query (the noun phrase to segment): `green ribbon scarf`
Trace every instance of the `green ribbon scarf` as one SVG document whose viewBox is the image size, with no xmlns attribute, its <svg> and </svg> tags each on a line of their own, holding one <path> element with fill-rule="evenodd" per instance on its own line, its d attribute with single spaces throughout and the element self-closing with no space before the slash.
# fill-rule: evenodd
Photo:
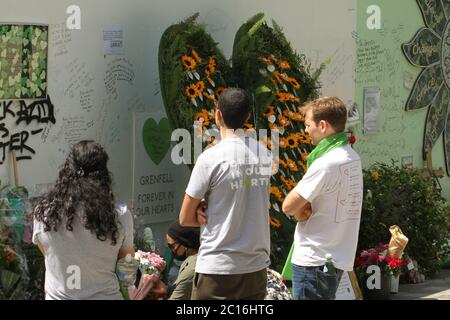
<svg viewBox="0 0 450 320">
<path fill-rule="evenodd" d="M 329 136 L 321 140 L 319 143 L 310 154 L 307 158 L 307 167 L 309 168 L 313 162 L 325 154 L 333 149 L 338 147 L 343 146 L 349 143 L 347 135 L 344 131 L 336 134 Z"/>
</svg>

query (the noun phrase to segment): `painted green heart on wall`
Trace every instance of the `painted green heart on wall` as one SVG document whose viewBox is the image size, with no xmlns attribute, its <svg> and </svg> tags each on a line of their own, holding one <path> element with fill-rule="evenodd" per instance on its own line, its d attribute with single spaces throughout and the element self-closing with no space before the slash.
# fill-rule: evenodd
<svg viewBox="0 0 450 320">
<path fill-rule="evenodd" d="M 157 165 L 164 159 L 169 149 L 170 145 L 170 140 L 171 132 L 168 118 L 163 118 L 157 123 L 152 117 L 146 120 L 144 125 L 142 134 L 143 142 L 146 151 L 152 161 Z"/>
</svg>

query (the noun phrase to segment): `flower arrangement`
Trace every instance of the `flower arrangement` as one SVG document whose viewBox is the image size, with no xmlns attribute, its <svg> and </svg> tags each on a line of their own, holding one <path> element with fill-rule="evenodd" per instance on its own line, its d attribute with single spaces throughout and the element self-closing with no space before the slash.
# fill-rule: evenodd
<svg viewBox="0 0 450 320">
<path fill-rule="evenodd" d="M 134 259 L 139 262 L 139 269 L 141 272 L 141 276 L 139 284 L 137 288 L 133 286 L 129 287 L 128 290 L 131 300 L 141 300 L 145 299 L 154 286 L 159 282 L 162 273 L 166 266 L 166 262 L 162 257 L 155 253 L 151 252 L 145 252 L 138 250 L 135 255 Z"/>
<path fill-rule="evenodd" d="M 124 258 L 120 259 L 117 264 L 116 272 L 119 279 L 122 294 L 126 300 L 141 300 L 146 299 L 152 289 L 160 280 L 161 275 L 166 266 L 166 262 L 162 257 L 155 253 L 138 250 L 133 257 L 129 254 Z M 135 287 L 135 284 L 138 268 L 141 274 L 141 275 L 138 287 Z"/>
<path fill-rule="evenodd" d="M 377 265 L 380 269 L 382 274 L 387 274 L 395 277 L 396 276 L 400 275 L 404 262 L 404 258 L 391 258 L 388 253 L 388 244 L 378 244 L 375 248 L 371 248 L 366 250 L 361 250 L 358 254 L 355 262 L 356 266 L 356 271 L 362 278 L 366 273 L 367 268 L 372 265 Z"/>
<path fill-rule="evenodd" d="M 253 132 L 260 129 L 267 129 L 268 135 L 260 138 L 270 150 L 279 147 L 279 156 L 275 161 L 280 165 L 277 173 L 272 177 L 270 191 L 271 202 L 270 211 L 270 218 L 272 245 L 272 260 L 274 268 L 281 271 L 292 242 L 291 235 L 296 223 L 281 212 L 281 204 L 288 192 L 293 189 L 306 170 L 306 157 L 312 149 L 310 137 L 305 133 L 304 117 L 300 109 L 302 104 L 318 96 L 319 83 L 318 78 L 326 64 L 322 64 L 318 70 L 311 74 L 310 65 L 305 56 L 297 53 L 286 39 L 280 26 L 273 21 L 271 27 L 266 23 L 264 14 L 260 13 L 252 17 L 239 28 L 234 39 L 231 67 L 210 35 L 206 32 L 205 27 L 196 23 L 198 13 L 180 23 L 170 26 L 164 33 L 161 39 L 159 49 L 159 67 L 162 96 L 170 122 L 174 128 L 186 128 L 192 133 L 196 128 L 194 138 L 201 137 L 204 148 L 216 143 L 217 127 L 214 122 L 214 113 L 220 93 L 228 86 L 244 88 L 250 94 L 251 115 L 243 130 Z M 272 133 L 276 130 L 279 134 L 279 146 L 272 141 Z"/>
</svg>

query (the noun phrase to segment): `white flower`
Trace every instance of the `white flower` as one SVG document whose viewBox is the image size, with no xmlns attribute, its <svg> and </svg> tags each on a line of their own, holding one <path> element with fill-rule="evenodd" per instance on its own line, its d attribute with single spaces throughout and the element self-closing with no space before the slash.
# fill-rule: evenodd
<svg viewBox="0 0 450 320">
<path fill-rule="evenodd" d="M 134 256 L 135 261 L 136 260 L 139 260 L 140 262 L 141 256 L 140 252 L 136 252 Z"/>
</svg>

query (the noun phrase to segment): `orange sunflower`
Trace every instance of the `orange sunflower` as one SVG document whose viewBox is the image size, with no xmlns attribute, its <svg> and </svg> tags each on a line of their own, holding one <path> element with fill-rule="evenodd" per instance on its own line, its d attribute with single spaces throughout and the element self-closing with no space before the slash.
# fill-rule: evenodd
<svg viewBox="0 0 450 320">
<path fill-rule="evenodd" d="M 197 62 L 200 63 L 202 62 L 202 60 L 198 54 L 193 48 L 192 50 L 192 54 Z"/>
<path fill-rule="evenodd" d="M 216 69 L 216 62 L 214 58 L 215 57 L 210 57 L 209 60 L 208 67 L 207 65 L 207 70 L 212 74 L 214 74 Z"/>
<path fill-rule="evenodd" d="M 300 84 L 296 79 L 292 78 L 290 78 L 286 79 L 291 86 L 298 90 L 298 88 L 299 90 L 301 86 Z"/>
<path fill-rule="evenodd" d="M 287 159 L 286 161 L 286 165 L 291 171 L 296 172 L 298 171 L 298 168 L 295 162 L 296 161 L 290 160 L 292 159 Z"/>
<path fill-rule="evenodd" d="M 283 194 L 282 193 L 279 189 L 278 187 L 274 186 L 270 186 L 270 194 L 273 194 L 279 202 L 282 202 L 283 198 Z"/>
<path fill-rule="evenodd" d="M 296 135 L 299 142 L 303 144 L 309 144 L 311 143 L 311 139 L 310 139 L 309 135 L 307 135 L 301 132 L 298 132 Z"/>
<path fill-rule="evenodd" d="M 282 60 L 284 61 L 280 61 L 278 64 L 279 67 L 283 70 L 290 70 L 291 68 L 290 64 L 286 61 Z"/>
<path fill-rule="evenodd" d="M 292 101 L 295 102 L 300 102 L 300 99 L 293 96 L 291 93 L 287 92 L 280 92 L 276 94 L 279 101 L 282 102 Z"/>
<path fill-rule="evenodd" d="M 194 70 L 197 64 L 195 60 L 191 57 L 186 55 L 183 55 L 182 58 L 182 62 L 185 69 L 190 70 Z"/>
<path fill-rule="evenodd" d="M 271 217 L 270 218 L 270 225 L 271 225 L 276 228 L 279 228 L 281 225 L 280 221 L 278 219 Z"/>
<path fill-rule="evenodd" d="M 278 115 L 278 117 L 277 117 L 280 124 L 285 127 L 289 126 L 291 124 L 288 118 L 287 118 L 282 115 Z"/>
<path fill-rule="evenodd" d="M 199 94 L 203 93 L 203 92 L 205 89 L 205 85 L 203 81 L 199 81 L 196 83 L 196 87 Z"/>
<path fill-rule="evenodd" d="M 292 134 L 287 137 L 286 136 L 287 145 L 292 149 L 293 149 L 298 147 L 298 139 L 296 135 L 294 134 Z"/>
<path fill-rule="evenodd" d="M 280 84 L 283 84 L 283 78 L 284 78 L 282 74 L 278 71 L 275 71 L 273 74 L 276 81 L 277 82 Z"/>
<path fill-rule="evenodd" d="M 202 109 L 200 112 L 195 115 L 194 120 L 195 121 L 197 121 L 201 123 L 201 126 L 208 126 L 209 124 L 209 115 L 207 110 L 206 109 Z"/>
<path fill-rule="evenodd" d="M 302 117 L 300 113 L 296 112 L 293 112 L 287 109 L 283 111 L 283 114 L 287 117 L 288 117 L 292 120 L 297 121 L 301 121 Z"/>
<path fill-rule="evenodd" d="M 185 88 L 185 95 L 190 98 L 193 99 L 194 99 L 198 97 L 200 93 L 197 89 L 197 85 L 195 84 L 190 84 L 189 86 Z"/>
</svg>

